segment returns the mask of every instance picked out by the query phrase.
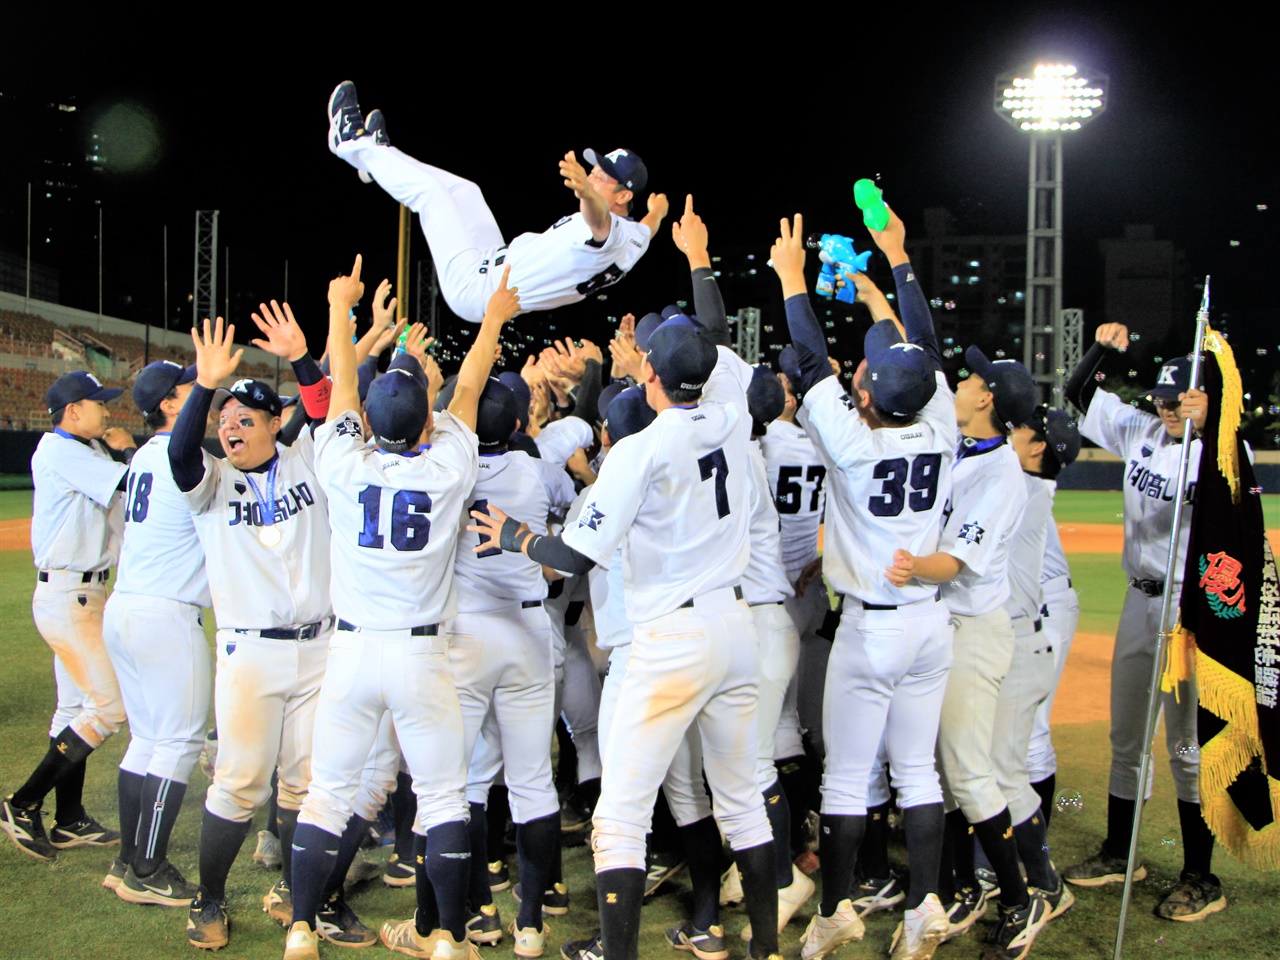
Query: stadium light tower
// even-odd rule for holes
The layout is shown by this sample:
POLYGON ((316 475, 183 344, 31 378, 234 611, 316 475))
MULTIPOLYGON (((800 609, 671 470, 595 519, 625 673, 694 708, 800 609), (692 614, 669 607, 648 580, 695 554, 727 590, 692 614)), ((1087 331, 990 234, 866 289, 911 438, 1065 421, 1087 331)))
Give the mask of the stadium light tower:
POLYGON ((1066 377, 1080 359, 1084 316, 1076 309, 1064 317, 1062 305, 1062 271, 1063 135, 1080 129, 1105 110, 1108 78, 1086 72, 1069 63, 1040 63, 1030 69, 996 78, 994 111, 1014 127, 1030 135, 1025 314, 1023 342, 1024 361, 1048 402, 1059 406, 1066 377))

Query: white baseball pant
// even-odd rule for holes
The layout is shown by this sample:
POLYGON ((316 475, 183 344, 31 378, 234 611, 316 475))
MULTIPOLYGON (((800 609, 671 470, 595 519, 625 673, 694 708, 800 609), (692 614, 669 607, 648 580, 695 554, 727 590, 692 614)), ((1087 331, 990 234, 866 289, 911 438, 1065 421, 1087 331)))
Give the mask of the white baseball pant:
POLYGON ((187 784, 202 747, 212 694, 213 665, 198 606, 160 597, 115 592, 106 602, 103 627, 104 641, 115 668, 129 721, 130 743, 120 764, 121 769, 142 776, 150 775, 187 784))
MULTIPOLYGON (((827 669, 832 643, 818 634, 830 609, 825 583, 820 579, 808 585, 803 597, 792 596, 783 601, 799 636, 800 644, 799 658, 792 684, 794 691, 788 695, 796 700, 799 727, 807 734, 810 743, 821 757, 824 753, 823 730, 823 703, 827 669)), ((787 577, 794 583, 800 571, 790 571, 787 577)), ((804 750, 791 751, 787 756, 796 756, 804 750)))
POLYGON ((413 636, 409 630, 381 631, 362 628, 358 630, 340 629, 333 634, 315 716, 315 754, 311 761, 312 783, 298 822, 314 824, 329 833, 341 836, 353 812, 367 765, 387 712, 409 767, 418 804, 418 832, 424 834, 435 825, 470 818, 465 796, 465 757, 462 744, 463 727, 458 697, 449 665, 448 642, 444 636, 413 636))
POLYGON ((57 736, 68 725, 91 747, 96 748, 118 730, 126 715, 116 675, 103 640, 103 614, 107 593, 106 582, 95 578, 86 584, 80 572, 53 570, 41 572, 46 579, 37 581, 32 601, 32 614, 36 627, 56 656, 55 675, 58 681, 58 707, 51 721, 50 737, 57 736))
POLYGON ((1013 825, 1020 824, 1035 813, 1040 805, 1040 797, 1032 787, 1026 764, 1027 750, 1037 710, 1052 692, 1054 680, 1054 653, 1050 639, 1042 629, 1036 630, 1037 619, 1020 618, 1014 621, 1014 651, 1009 670, 1000 687, 995 718, 992 757, 997 782, 1005 798, 1013 825))
MULTIPOLYGON (((304 641, 261 638, 255 630, 244 633, 220 628, 216 635, 216 665, 214 700, 219 746, 214 778, 206 797, 206 809, 222 819, 244 823, 270 798, 272 770, 278 770, 278 806, 287 810, 300 810, 312 777, 312 736, 328 650, 329 630, 304 641)), ((369 751, 367 745, 355 768, 359 772, 369 751)))
POLYGON ((1079 601, 1068 576, 1051 578, 1043 583, 1044 603, 1043 625, 1054 652, 1053 689, 1037 711, 1028 753, 1028 771, 1031 782, 1038 783, 1057 772, 1057 762, 1050 731, 1050 722, 1052 707, 1073 640, 1079 618, 1079 601))
POLYGON ((696 724, 701 737, 705 774, 713 795, 716 818, 734 851, 769 843, 773 839, 756 778, 756 713, 759 679, 759 652, 750 611, 728 587, 697 597, 690 606, 635 627, 632 653, 614 711, 628 723, 612 723, 606 750, 601 795, 594 814, 592 842, 596 871, 645 868, 645 837, 650 827, 653 802, 687 730, 696 724))
POLYGON ((788 688, 795 674, 800 653, 800 639, 791 618, 781 602, 750 606, 760 650, 760 680, 757 711, 757 781, 762 792, 778 781, 778 770, 774 763, 777 734, 788 688))
POLYGON ((860 816, 867 814, 869 786, 884 744, 894 787, 898 790, 898 805, 903 808, 939 802, 942 797, 933 753, 951 659, 952 634, 946 604, 932 599, 887 610, 865 610, 859 601, 847 598, 828 665, 824 705, 825 766, 822 787, 822 814, 860 816))

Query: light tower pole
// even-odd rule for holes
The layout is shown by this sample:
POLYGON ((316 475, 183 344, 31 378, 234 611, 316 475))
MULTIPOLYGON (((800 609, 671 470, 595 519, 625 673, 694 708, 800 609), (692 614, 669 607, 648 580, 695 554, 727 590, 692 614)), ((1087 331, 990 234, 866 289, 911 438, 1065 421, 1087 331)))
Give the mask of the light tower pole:
POLYGON ((1031 69, 997 77, 993 104, 995 112, 1018 130, 1031 134, 1028 190, 1027 247, 1023 360, 1048 402, 1059 404, 1070 360, 1079 355, 1083 321, 1079 311, 1069 311, 1071 317, 1064 317, 1062 305, 1062 274, 1063 136, 1078 129, 1105 110, 1107 77, 1088 74, 1069 63, 1038 64, 1031 69))

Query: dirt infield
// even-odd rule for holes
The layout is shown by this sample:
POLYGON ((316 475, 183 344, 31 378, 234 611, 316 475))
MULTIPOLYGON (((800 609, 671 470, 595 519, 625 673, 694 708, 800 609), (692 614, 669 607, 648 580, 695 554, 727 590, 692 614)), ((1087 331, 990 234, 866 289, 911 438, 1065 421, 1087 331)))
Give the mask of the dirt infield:
POLYGON ((21 550, 30 551, 31 547, 30 532, 30 518, 23 518, 4 521, 0 521, 0 551, 12 551, 21 550))

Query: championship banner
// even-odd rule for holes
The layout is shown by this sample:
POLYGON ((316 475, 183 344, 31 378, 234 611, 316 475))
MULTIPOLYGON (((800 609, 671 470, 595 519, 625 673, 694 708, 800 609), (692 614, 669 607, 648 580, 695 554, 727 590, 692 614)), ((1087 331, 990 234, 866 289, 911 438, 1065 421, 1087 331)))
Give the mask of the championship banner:
POLYGON ((1280 869, 1280 580, 1266 535, 1259 487, 1238 431, 1242 406, 1241 382, 1229 344, 1211 328, 1206 335, 1202 377, 1209 400, 1180 607, 1181 623, 1171 646, 1170 665, 1192 651, 1199 696, 1200 794, 1203 817, 1219 842, 1243 863, 1258 869, 1280 869))

